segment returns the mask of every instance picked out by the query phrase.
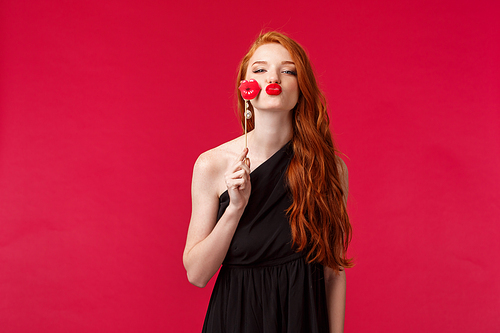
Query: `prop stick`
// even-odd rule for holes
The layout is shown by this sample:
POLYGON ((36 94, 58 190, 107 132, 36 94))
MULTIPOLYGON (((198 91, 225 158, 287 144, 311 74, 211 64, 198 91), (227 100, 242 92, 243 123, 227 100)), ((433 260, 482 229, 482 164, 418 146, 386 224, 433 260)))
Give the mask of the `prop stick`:
POLYGON ((248 114, 251 118, 251 114, 249 110, 248 109, 248 104, 249 104, 248 100, 245 100, 245 114, 244 112, 245 120, 244 132, 245 138, 245 148, 249 147, 248 146, 247 141, 247 122, 249 118, 247 118, 248 114))
POLYGON ((248 146, 247 139, 247 121, 252 117, 252 113, 249 109, 249 100, 253 99, 257 96, 261 89, 257 81, 253 79, 247 80, 242 80, 238 89, 240 90, 242 97, 245 101, 245 110, 244 114, 245 120, 244 130, 245 140, 245 148, 249 147, 248 146))

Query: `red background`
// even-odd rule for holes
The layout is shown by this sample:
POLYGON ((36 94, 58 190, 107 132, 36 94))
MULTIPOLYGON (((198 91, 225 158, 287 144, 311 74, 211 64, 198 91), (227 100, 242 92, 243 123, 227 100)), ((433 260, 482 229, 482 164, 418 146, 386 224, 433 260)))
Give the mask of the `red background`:
POLYGON ((188 284, 181 259, 190 213, 190 179, 194 160, 202 152, 240 134, 235 114, 234 82, 238 62, 261 29, 282 29, 308 49, 321 85, 329 101, 333 132, 350 170, 350 209, 354 233, 350 254, 356 258, 357 266, 348 271, 346 332, 497 332, 500 325, 500 196, 499 9, 496 1, 321 1, 256 3, 227 1, 216 6, 207 1, 165 3, 161 1, 8 1, 0 2, 0 331, 10 332, 200 332, 213 282, 203 290, 188 284))

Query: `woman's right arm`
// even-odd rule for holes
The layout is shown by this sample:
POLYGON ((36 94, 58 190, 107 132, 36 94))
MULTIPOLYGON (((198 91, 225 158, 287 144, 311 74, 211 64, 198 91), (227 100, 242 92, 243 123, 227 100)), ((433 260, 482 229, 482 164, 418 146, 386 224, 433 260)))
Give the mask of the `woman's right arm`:
POLYGON ((215 181, 220 178, 218 169, 214 167, 216 163, 211 156, 202 155, 195 164, 192 183, 192 212, 183 260, 189 282, 198 287, 204 287, 219 268, 224 259, 239 221, 247 204, 251 189, 250 180, 250 170, 245 161, 248 152, 246 148, 225 174, 225 180, 230 198, 230 202, 223 215, 218 222, 216 221, 219 205, 219 200, 215 181))

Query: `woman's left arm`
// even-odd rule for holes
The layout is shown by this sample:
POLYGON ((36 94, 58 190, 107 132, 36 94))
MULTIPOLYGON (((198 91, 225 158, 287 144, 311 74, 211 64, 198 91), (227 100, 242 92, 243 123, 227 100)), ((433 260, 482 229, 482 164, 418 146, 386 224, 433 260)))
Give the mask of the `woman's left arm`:
POLYGON ((346 279, 345 270, 341 270, 338 274, 331 268, 325 266, 324 268, 325 284, 326 296, 330 333, 340 333, 344 332, 345 305, 346 299, 346 279))
MULTIPOLYGON (((324 266, 325 287, 330 333, 340 333, 344 332, 345 309, 346 297, 346 278, 345 269, 341 269, 337 274, 332 268, 324 266)), ((338 160, 338 165, 339 177, 343 188, 344 196, 344 204, 347 204, 348 190, 348 172, 347 167, 341 158, 337 156, 338 160)))

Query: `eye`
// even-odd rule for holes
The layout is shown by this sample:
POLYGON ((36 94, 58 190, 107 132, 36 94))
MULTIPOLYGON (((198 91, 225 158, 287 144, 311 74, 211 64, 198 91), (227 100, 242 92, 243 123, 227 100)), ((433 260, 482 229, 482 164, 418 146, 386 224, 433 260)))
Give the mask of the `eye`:
POLYGON ((260 69, 256 69, 251 72, 255 73, 260 73, 264 72, 264 69, 258 68, 260 69))
POLYGON ((296 76, 298 74, 294 71, 290 70, 284 70, 283 73, 296 76))

